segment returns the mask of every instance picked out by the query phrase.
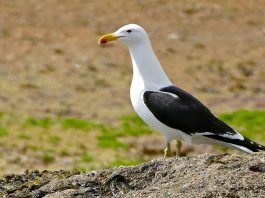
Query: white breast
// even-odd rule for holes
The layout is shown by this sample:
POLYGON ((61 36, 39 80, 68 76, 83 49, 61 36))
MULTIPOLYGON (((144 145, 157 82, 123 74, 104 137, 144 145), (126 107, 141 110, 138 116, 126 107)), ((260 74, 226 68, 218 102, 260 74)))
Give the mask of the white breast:
POLYGON ((166 137, 167 141, 172 141, 170 140, 175 139, 184 140, 190 142, 190 136, 189 136, 182 132, 178 130, 169 127, 164 124, 157 119, 148 108, 145 104, 144 102, 143 95, 145 91, 157 91, 160 89, 159 88, 155 86, 149 87, 151 88, 146 88, 144 84, 141 80, 142 79, 137 79, 133 78, 131 86, 130 93, 131 102, 133 107, 136 112, 145 123, 155 130, 161 132, 166 137))

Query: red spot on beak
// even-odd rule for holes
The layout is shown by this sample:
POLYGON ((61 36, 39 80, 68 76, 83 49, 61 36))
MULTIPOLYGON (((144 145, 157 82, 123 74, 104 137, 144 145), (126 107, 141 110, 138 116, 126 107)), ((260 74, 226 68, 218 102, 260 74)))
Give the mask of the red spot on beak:
POLYGON ((107 42, 107 40, 105 39, 103 39, 101 40, 100 41, 101 44, 106 44, 107 42))

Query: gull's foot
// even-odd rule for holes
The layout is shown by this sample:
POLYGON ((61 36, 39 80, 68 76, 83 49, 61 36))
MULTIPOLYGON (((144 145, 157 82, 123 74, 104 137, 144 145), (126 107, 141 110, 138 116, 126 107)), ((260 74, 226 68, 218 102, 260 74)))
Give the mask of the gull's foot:
POLYGON ((181 148, 182 144, 180 140, 176 140, 176 157, 180 157, 181 148))
POLYGON ((165 149, 164 150, 164 157, 172 157, 171 146, 170 148, 170 143, 167 143, 167 145, 165 149))

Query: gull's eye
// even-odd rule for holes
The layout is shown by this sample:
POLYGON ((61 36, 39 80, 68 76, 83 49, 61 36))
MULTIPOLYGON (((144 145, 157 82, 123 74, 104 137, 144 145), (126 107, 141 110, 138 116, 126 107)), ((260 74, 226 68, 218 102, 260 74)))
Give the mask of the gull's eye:
POLYGON ((133 31, 129 29, 128 31, 127 29, 127 33, 131 33, 133 31))

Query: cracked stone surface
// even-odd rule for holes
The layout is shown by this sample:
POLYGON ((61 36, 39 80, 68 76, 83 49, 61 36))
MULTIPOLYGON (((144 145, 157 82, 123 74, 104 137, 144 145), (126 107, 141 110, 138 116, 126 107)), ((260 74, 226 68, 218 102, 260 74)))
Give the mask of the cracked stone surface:
POLYGON ((137 166, 123 167, 119 167, 107 170, 92 171, 85 173, 61 170, 52 172, 48 171, 38 171, 26 172, 21 175, 6 175, 0 179, 0 197, 11 197, 58 198, 85 197, 89 198, 100 197, 128 197, 155 197, 159 198, 168 197, 259 197, 265 197, 265 153, 256 153, 249 155, 244 154, 238 155, 220 154, 218 155, 206 154, 195 156, 176 158, 159 158, 137 166))

